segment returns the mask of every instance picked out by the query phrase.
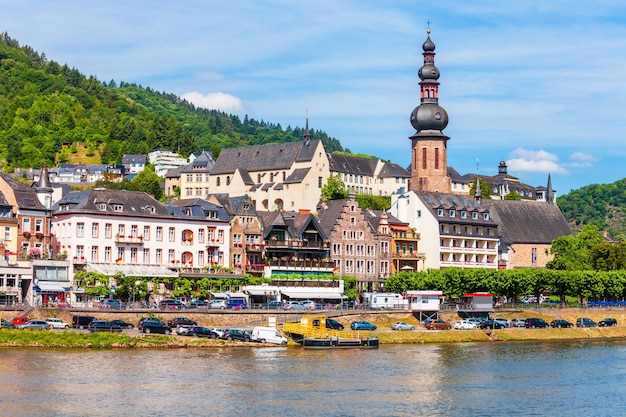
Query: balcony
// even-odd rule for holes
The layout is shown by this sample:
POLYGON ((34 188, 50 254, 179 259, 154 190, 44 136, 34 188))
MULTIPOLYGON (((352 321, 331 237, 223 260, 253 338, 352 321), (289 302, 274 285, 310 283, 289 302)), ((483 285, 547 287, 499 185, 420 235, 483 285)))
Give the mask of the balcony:
POLYGON ((218 247, 224 242, 222 242, 218 239, 209 239, 207 242, 206 246, 209 247, 218 247))
POLYGON ((263 249, 264 251, 266 245, 264 244, 250 243, 246 243, 245 245, 247 253, 248 252, 263 252, 263 249))
POLYGON ((284 241, 278 240, 274 240, 270 239, 266 244, 267 249, 278 248, 285 249, 283 248, 294 249, 300 248, 319 249, 330 249, 330 244, 329 242, 310 240, 288 240, 284 241))
POLYGON ((392 254, 392 258, 395 259, 416 259, 414 260, 421 259, 425 259, 426 257, 425 253, 411 252, 393 252, 392 254))
POLYGON ((131 244, 142 245, 143 243, 143 236, 132 236, 116 235, 115 238, 115 242, 118 244, 131 244))

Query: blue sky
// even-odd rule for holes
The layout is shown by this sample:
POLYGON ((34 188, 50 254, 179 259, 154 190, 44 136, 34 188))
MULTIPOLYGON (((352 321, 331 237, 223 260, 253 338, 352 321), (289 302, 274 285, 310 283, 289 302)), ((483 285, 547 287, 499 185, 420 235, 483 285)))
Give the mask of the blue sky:
POLYGON ((496 174, 499 160, 507 160, 510 174, 533 186, 546 185, 548 173, 559 195, 592 183, 610 183, 625 177, 626 133, 626 3, 622 1, 426 1, 321 0, 313 1, 209 1, 113 0, 90 2, 75 0, 38 1, 0 0, 0 30, 56 61, 104 81, 124 81, 179 95, 201 106, 291 126, 304 126, 307 110, 311 128, 323 130, 353 152, 373 154, 406 167, 410 161, 411 112, 419 103, 418 70, 423 62, 421 45, 426 38, 427 21, 436 47, 435 63, 441 72, 439 103, 448 111, 448 163, 462 173, 496 174))

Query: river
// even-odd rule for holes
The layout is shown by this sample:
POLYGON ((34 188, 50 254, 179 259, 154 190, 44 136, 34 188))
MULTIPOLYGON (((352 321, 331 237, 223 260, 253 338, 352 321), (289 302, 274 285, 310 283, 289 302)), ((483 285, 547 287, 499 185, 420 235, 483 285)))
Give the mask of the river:
POLYGON ((626 348, 623 340, 526 343, 475 343, 440 345, 406 345, 384 346, 377 350, 303 350, 299 348, 258 348, 147 350, 131 350, 0 349, 0 416, 227 416, 242 415, 265 416, 504 416, 626 416, 626 348))

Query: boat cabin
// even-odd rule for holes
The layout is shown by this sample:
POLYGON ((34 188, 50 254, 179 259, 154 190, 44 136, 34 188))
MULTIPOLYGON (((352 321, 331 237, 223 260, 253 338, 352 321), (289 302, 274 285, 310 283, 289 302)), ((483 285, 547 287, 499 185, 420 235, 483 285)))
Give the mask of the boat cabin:
POLYGON ((464 318, 475 317, 483 317, 487 318, 494 309, 493 295, 485 292, 477 292, 473 293, 464 294, 456 304, 456 308, 460 317, 464 318))
POLYGON ((443 292, 439 291, 417 290, 419 291, 407 291, 405 295, 406 299, 408 299, 409 305, 411 310, 419 321, 422 321, 426 319, 431 319, 435 320, 439 318, 440 307, 443 297, 443 292))

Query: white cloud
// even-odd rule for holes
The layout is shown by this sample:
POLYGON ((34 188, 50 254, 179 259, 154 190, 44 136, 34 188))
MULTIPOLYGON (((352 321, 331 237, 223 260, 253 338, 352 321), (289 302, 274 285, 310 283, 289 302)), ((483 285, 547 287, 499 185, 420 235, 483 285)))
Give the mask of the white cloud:
POLYGON ((589 154, 581 152, 575 152, 570 155, 570 159, 574 162, 567 163, 563 165, 572 168, 589 168, 594 166, 594 162, 600 161, 598 160, 600 159, 589 154))
POLYGON ((198 107, 209 109, 220 110, 228 113, 239 114, 244 113, 244 108, 240 99, 234 96, 220 92, 203 95, 198 92, 189 92, 181 95, 181 98, 193 104, 198 107))
POLYGON ((566 174, 567 170, 562 165, 558 163, 558 156, 549 152, 542 150, 530 150, 522 148, 518 148, 510 153, 511 158, 507 162, 510 171, 515 172, 533 172, 556 173, 566 174))

